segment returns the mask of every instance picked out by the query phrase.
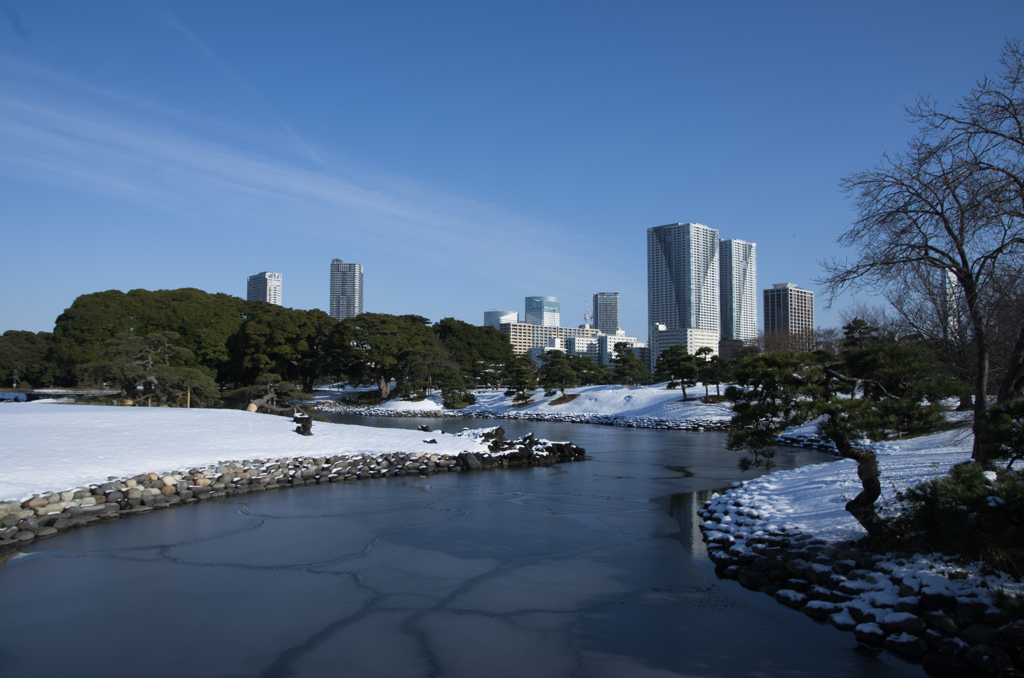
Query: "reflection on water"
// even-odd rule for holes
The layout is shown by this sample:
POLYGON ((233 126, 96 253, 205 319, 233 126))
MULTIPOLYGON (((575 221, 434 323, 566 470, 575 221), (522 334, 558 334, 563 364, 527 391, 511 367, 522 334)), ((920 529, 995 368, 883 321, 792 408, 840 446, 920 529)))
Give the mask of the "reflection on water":
MULTIPOLYGON (((872 659, 852 651, 853 638, 712 576, 699 534, 696 511, 712 491, 745 476, 736 469, 737 453, 724 451, 724 435, 546 423, 483 421, 474 425, 501 425, 516 437, 532 429, 547 439, 572 440, 587 448, 590 460, 552 467, 374 480, 247 495, 95 526, 30 546, 31 558, 15 559, 0 570, 0 672, 4 675, 27 675, 75 667, 87 676, 115 667, 136 667, 146 675, 237 676, 560 677, 575 676, 923 676, 921 670, 886 655, 872 659)), ((793 465, 823 458, 813 451, 780 451, 780 463, 793 465)), ((414 426, 421 422, 395 419, 381 423, 414 426)), ((446 420, 440 425, 455 430, 461 422, 446 420)))

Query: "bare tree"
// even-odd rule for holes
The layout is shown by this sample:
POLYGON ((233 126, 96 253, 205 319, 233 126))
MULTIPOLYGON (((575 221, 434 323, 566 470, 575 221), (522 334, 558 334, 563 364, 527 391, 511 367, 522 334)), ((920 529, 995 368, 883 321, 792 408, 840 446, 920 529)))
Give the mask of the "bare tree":
MULTIPOLYGON (((840 311, 843 327, 858 319, 864 322, 875 330, 875 336, 882 341, 896 341, 902 336, 909 333, 906 329, 906 325, 897 318, 889 314, 885 306, 871 306, 864 302, 857 302, 853 305, 840 311)), ((887 300, 893 305, 892 300, 887 300)))
MULTIPOLYGON (((853 198, 859 217, 837 241, 859 252, 855 259, 823 261, 825 274, 821 282, 831 299, 849 287, 868 287, 878 290, 910 319, 909 309, 933 304, 942 294, 940 286, 924 281, 955 281, 956 315, 963 314, 968 343, 973 350, 975 437, 974 459, 988 465, 999 451, 988 439, 983 423, 991 391, 1000 403, 1019 396, 1024 385, 1024 322, 1010 328, 995 326, 1000 303, 1008 298, 1007 281, 1019 279, 1024 248, 1024 56, 1017 41, 1006 44, 1002 57, 1003 73, 996 79, 984 78, 950 113, 939 111, 932 100, 921 99, 908 111, 921 130, 902 154, 887 156, 874 169, 847 177, 841 185, 853 198), (1010 346, 998 374, 991 374, 994 336, 997 331, 1010 346)), ((949 336, 927 337, 949 342, 949 336)), ((950 330, 947 312, 944 332, 950 330)))

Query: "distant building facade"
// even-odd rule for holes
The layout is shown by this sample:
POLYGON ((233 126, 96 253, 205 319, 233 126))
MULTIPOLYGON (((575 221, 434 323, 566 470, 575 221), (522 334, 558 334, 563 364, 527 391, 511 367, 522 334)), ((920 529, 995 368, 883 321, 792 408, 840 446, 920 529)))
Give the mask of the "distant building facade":
POLYGON ((792 283, 779 283, 763 291, 764 327, 764 335, 787 335, 798 338, 797 345, 807 350, 813 348, 814 316, 814 292, 801 289, 792 283))
POLYGON ((648 228, 648 328, 661 323, 669 329, 693 328, 720 333, 719 233, 717 229, 694 223, 679 223, 648 228))
POLYGON ((612 364, 612 360, 615 356, 615 348, 617 344, 624 343, 633 350, 635 356, 640 357, 636 349, 644 347, 644 343, 639 341, 636 337, 627 336, 621 330, 617 333, 613 334, 597 334, 598 354, 597 363, 607 365, 612 364))
POLYGON ((756 244, 738 239, 720 240, 719 250, 720 282, 720 312, 721 322, 720 339, 724 341, 746 341, 755 339, 757 332, 757 285, 756 244))
MULTIPOLYGON (((531 348, 546 349, 557 346, 569 353, 587 355, 599 360, 600 351, 598 343, 603 335, 590 325, 583 325, 575 328, 542 326, 528 323, 502 323, 498 329, 507 336, 516 354, 527 354, 531 348)), ((625 337, 627 341, 635 338, 625 337)))
POLYGON ((593 295, 593 325, 601 332, 607 334, 614 334, 621 329, 620 322, 619 293, 615 292, 598 292, 593 295))
POLYGON ((648 270, 648 310, 649 352, 648 367, 653 370, 660 353, 671 345, 683 343, 691 354, 700 346, 709 346, 717 355, 721 326, 720 242, 718 229, 695 223, 677 223, 651 228, 647 230, 648 270))
POLYGON ((517 311, 497 310, 489 310, 484 312, 484 327, 493 327, 500 330, 500 325, 506 323, 519 323, 519 316, 517 311))
POLYGON ((340 259, 333 259, 331 263, 330 290, 330 316, 336 319, 341 320, 361 314, 363 310, 363 265, 352 263, 345 263, 340 259))
POLYGON ((525 315, 524 319, 527 324, 549 327, 560 327, 560 304, 557 297, 549 296, 531 296, 525 298, 525 315))
POLYGON ((252 301, 259 301, 277 305, 282 305, 282 274, 274 272, 262 272, 248 277, 247 282, 247 300, 252 301))
POLYGON ((675 345, 684 345, 690 355, 695 355, 700 348, 706 347, 712 349, 711 355, 718 355, 719 349, 719 336, 717 332, 692 328, 669 329, 663 324, 656 324, 652 327, 649 345, 650 355, 648 367, 653 372, 660 354, 669 347, 675 345))

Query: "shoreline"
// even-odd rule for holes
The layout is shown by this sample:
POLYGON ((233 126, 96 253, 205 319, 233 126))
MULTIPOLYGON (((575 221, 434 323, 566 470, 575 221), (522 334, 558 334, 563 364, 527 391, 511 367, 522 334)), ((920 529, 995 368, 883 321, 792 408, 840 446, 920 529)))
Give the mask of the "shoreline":
POLYGON ((250 493, 329 483, 347 483, 359 480, 417 475, 423 477, 440 473, 551 465, 585 459, 585 450, 569 442, 553 442, 536 438, 531 434, 515 440, 506 440, 502 428, 481 429, 477 437, 488 444, 486 451, 464 451, 459 453, 395 452, 317 457, 302 456, 218 462, 168 473, 148 472, 120 478, 111 477, 105 483, 94 483, 68 490, 37 493, 25 500, 0 501, 0 565, 15 554, 19 547, 73 529, 168 508, 250 493))
MULTIPOLYGON (((400 409, 371 406, 358 406, 338 405, 331 401, 313 406, 315 411, 356 416, 395 418, 470 418, 527 421, 546 421, 562 423, 574 423, 633 428, 702 432, 707 431, 726 432, 732 429, 731 421, 699 418, 673 419, 658 417, 588 413, 566 413, 514 412, 482 409, 473 411, 444 409, 400 409)), ((835 453, 836 449, 833 443, 816 435, 794 435, 784 434, 776 437, 776 444, 780 446, 805 448, 835 453)))
POLYGON ((997 589, 1018 596, 1022 584, 1006 575, 937 554, 874 553, 860 547, 858 535, 834 531, 810 531, 788 518, 786 504, 765 499, 776 481, 764 476, 714 496, 699 511, 701 533, 718 578, 735 580, 744 588, 769 595, 777 602, 843 631, 852 632, 861 651, 872 653, 887 650, 907 660, 921 663, 932 676, 992 675, 1008 678, 1024 675, 1024 623, 998 607, 997 589))

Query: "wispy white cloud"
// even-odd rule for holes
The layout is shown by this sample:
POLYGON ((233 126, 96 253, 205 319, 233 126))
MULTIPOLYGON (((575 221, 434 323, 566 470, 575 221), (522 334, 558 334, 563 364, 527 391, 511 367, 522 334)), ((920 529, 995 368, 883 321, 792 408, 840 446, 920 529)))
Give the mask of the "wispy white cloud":
POLYGON ((343 214, 358 214, 362 220, 386 224, 392 235, 420 237, 425 226, 437 236, 454 238, 478 233, 482 219, 488 226, 535 230, 535 226, 502 210, 437 191, 420 182, 367 170, 349 171, 347 175, 321 167, 319 163, 295 157, 288 137, 270 129, 258 141, 253 130, 243 128, 227 131, 221 122, 210 123, 196 116, 187 121, 176 111, 164 111, 153 104, 44 71, 0 74, 0 99, 0 173, 103 194, 164 209, 196 214, 243 210, 299 213, 311 227, 335 222, 343 214))
MULTIPOLYGON (((277 237, 284 228, 317 252, 385 252, 389 269, 410 278, 409 286, 428 268, 449 274, 429 289, 448 296, 471 297, 486 293, 458 283, 470 277, 490 279, 489 289, 505 290, 473 305, 518 304, 524 294, 553 293, 583 298, 583 291, 623 278, 618 266, 595 262, 593 252, 603 249, 613 261, 617 255, 586 235, 586 227, 554 228, 504 208, 440 190, 428 182, 383 169, 360 167, 301 139, 303 149, 281 121, 261 129, 162 106, 153 101, 104 88, 31 63, 0 59, 0 175, 55 187, 54 196, 65 190, 96 194, 171 214, 206 228, 229 239, 239 237, 238 224, 244 222, 247 236, 277 237)), ((430 295, 426 287, 416 293, 430 295)))

